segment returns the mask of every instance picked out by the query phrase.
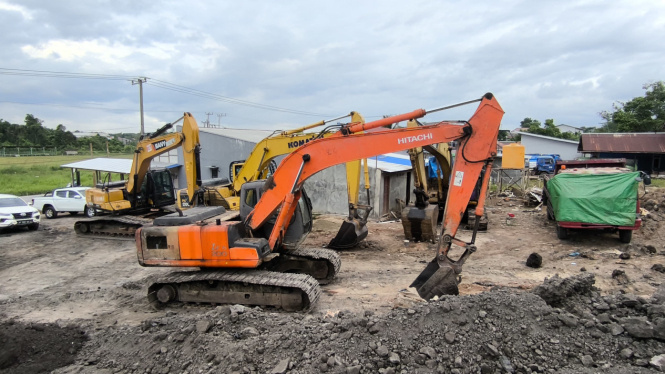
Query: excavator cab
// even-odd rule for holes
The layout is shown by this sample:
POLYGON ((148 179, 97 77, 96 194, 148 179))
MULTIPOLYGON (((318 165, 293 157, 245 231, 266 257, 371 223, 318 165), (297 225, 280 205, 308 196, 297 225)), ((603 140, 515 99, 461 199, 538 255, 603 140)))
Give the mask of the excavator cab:
MULTIPOLYGON (((302 189, 300 198, 298 202, 298 206, 294 213, 284 236, 282 247, 287 250, 293 250, 298 248, 312 230, 312 204, 304 189, 302 189)), ((254 209, 264 191, 265 180, 260 180, 243 184, 241 188, 240 201, 240 218, 243 222, 254 209)), ((279 209, 264 225, 254 232, 255 237, 269 238, 275 224, 279 209)))
POLYGON ((152 207, 157 208, 174 204, 175 202, 175 198, 173 181, 170 172, 167 170, 155 170, 148 173, 147 182, 147 195, 146 195, 151 202, 152 207))

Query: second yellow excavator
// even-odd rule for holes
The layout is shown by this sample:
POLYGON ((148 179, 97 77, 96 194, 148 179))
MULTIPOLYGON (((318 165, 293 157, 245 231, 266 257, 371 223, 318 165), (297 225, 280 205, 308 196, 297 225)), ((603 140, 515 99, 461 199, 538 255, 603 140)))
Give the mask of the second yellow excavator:
MULTIPOLYGON (((401 219, 406 239, 420 241, 436 241, 437 223, 442 217, 445 210, 446 198, 449 187, 453 158, 450 145, 446 143, 440 143, 421 147, 416 147, 408 150, 414 174, 414 188, 415 202, 406 206, 402 211, 401 219), (432 155, 426 160, 426 154, 432 155)), ((480 185, 477 185, 472 195, 461 222, 466 224, 468 229, 475 228, 475 208, 478 203, 480 185)), ((478 231, 486 231, 488 226, 487 216, 485 212, 479 221, 478 231)), ((407 128, 415 128, 425 126, 414 119, 407 122, 407 128)))

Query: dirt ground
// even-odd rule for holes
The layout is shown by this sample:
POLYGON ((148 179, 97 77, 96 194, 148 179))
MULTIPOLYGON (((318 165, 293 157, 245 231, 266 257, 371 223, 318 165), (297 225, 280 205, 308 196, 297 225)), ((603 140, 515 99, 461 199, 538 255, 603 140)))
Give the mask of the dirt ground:
MULTIPOLYGON (((156 312, 149 308, 141 294, 144 280, 148 275, 169 271, 161 268, 145 268, 137 265, 134 242, 114 240, 94 240, 75 236, 72 228, 74 221, 82 218, 63 215, 53 220, 43 220, 39 231, 14 230, 0 234, 0 302, 4 318, 18 317, 30 322, 53 322, 59 320, 90 319, 103 323, 136 324, 156 312)), ((596 275, 596 284, 605 294, 620 290, 648 297, 665 279, 665 274, 650 269, 655 264, 665 264, 665 231, 661 222, 646 218, 643 227, 634 233, 632 244, 619 243, 618 234, 609 232, 579 231, 565 241, 557 239, 553 223, 547 220, 545 213, 522 207, 518 201, 495 198, 489 202, 489 230, 478 234, 477 242, 478 250, 465 264, 460 294, 476 294, 497 285, 529 290, 555 274, 565 277, 579 273, 583 267, 596 275), (537 270, 525 266, 526 259, 533 251, 543 256, 543 266, 537 270), (615 269, 624 270, 629 280, 628 284, 621 284, 611 276, 615 269), (630 252, 631 258, 627 260, 619 259, 620 252, 630 252), (655 247, 655 255, 646 250, 647 244, 655 247), (516 216, 507 224, 508 213, 516 216)), ((317 307, 322 312, 344 309, 354 311, 370 309, 379 312, 422 301, 409 285, 433 257, 435 243, 405 242, 401 222, 370 223, 368 239, 359 248, 341 252, 342 267, 336 281, 326 286, 317 307)), ((303 246, 323 246, 333 237, 341 224, 342 217, 325 215, 315 218, 314 228, 303 246)), ((662 190, 657 190, 648 197, 662 199, 662 190)), ((462 236, 470 236, 471 231, 462 231, 462 236)))
MULTIPOLYGON (((43 220, 39 231, 15 230, 0 233, 0 323, 11 321, 27 324, 38 323, 54 323, 63 328, 73 322, 91 325, 98 329, 114 326, 139 326, 145 320, 165 317, 170 310, 156 310, 147 303, 145 297, 145 279, 152 274, 165 272, 169 269, 139 267, 133 241, 97 240, 76 237, 73 231, 74 221, 85 218, 63 215, 55 220, 43 220)), ((460 291, 463 295, 478 294, 498 285, 519 290, 531 289, 555 274, 565 277, 580 274, 583 268, 595 275, 596 283, 602 294, 612 294, 619 291, 648 297, 665 279, 665 274, 651 269, 654 264, 665 264, 665 250, 664 209, 644 218, 644 227, 634 233, 632 244, 621 244, 616 233, 586 231, 575 233, 567 242, 557 239, 553 223, 547 220, 545 212, 522 207, 519 201, 496 198, 489 202, 489 230, 478 235, 478 251, 470 257, 464 268, 460 291), (534 269, 525 266, 526 258, 534 251, 543 257, 543 267, 534 269), (623 270, 629 281, 612 278, 613 270, 623 270), (631 258, 622 260, 618 256, 623 252, 629 253, 631 258), (508 225, 508 212, 515 215, 508 225)), ((425 304, 408 286, 433 257, 436 244, 405 242, 401 222, 369 222, 369 237, 359 248, 341 252, 342 267, 336 281, 323 287, 324 292, 313 314, 332 315, 342 310, 361 314, 368 310, 383 315, 398 307, 410 308, 425 304)), ((305 246, 324 246, 335 234, 343 220, 337 216, 318 216, 305 246)), ((199 313, 210 309, 205 305, 186 305, 176 307, 182 313, 199 313)), ((654 189, 644 200, 654 199, 665 208, 665 190, 654 189)), ((462 235, 470 236, 470 231, 463 231, 462 235)))

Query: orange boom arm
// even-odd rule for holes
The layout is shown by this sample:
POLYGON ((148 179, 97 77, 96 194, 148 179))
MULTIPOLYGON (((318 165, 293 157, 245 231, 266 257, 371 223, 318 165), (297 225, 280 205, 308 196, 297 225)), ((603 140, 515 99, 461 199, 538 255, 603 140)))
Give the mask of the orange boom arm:
MULTIPOLYGON (((323 169, 346 162, 411 148, 456 140, 460 141, 459 149, 452 173, 453 179, 449 191, 444 223, 444 232, 454 237, 482 170, 496 154, 496 144, 500 123, 504 112, 494 97, 489 94, 484 96, 473 116, 465 123, 442 122, 434 125, 359 134, 355 133, 397 122, 422 117, 429 112, 420 110, 363 124, 351 124, 341 129, 336 136, 312 141, 288 156, 283 160, 272 178, 267 181, 264 193, 245 223, 252 229, 258 229, 281 207, 277 220, 269 239, 269 247, 274 250, 282 241, 300 195, 300 190, 304 181, 323 169)), ((477 209, 482 214, 482 202, 477 209)), ((441 253, 447 253, 447 249, 442 249, 441 253)))

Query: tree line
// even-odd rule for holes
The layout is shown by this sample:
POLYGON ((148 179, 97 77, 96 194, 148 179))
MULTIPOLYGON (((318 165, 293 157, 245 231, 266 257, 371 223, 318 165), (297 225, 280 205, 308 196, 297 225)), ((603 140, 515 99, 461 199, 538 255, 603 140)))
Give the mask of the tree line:
POLYGON ((82 151, 86 152, 90 150, 91 143, 94 151, 107 152, 107 140, 108 142, 108 151, 115 153, 129 153, 133 151, 138 140, 138 134, 110 134, 114 136, 112 140, 98 135, 90 137, 82 137, 78 138, 70 131, 68 131, 64 125, 60 124, 54 129, 43 126, 43 121, 31 114, 27 114, 24 120, 24 124, 13 124, 7 121, 0 119, 0 147, 16 147, 20 148, 31 147, 40 147, 56 148, 63 151, 68 150, 82 151), (125 144, 115 137, 122 137, 130 140, 130 144, 125 144))
MULTIPOLYGON (((579 127, 582 133, 625 133, 656 132, 665 131, 665 84, 662 80, 654 83, 648 83, 642 86, 645 91, 644 96, 637 97, 625 102, 618 101, 612 104, 612 111, 603 111, 598 114, 604 120, 600 127, 579 127)), ((539 121, 527 117, 519 123, 524 132, 570 140, 579 140, 579 133, 561 132, 556 126, 553 119, 546 119, 544 125, 539 121)), ((499 135, 505 140, 507 133, 499 135)), ((520 140, 519 134, 516 140, 520 140)))

